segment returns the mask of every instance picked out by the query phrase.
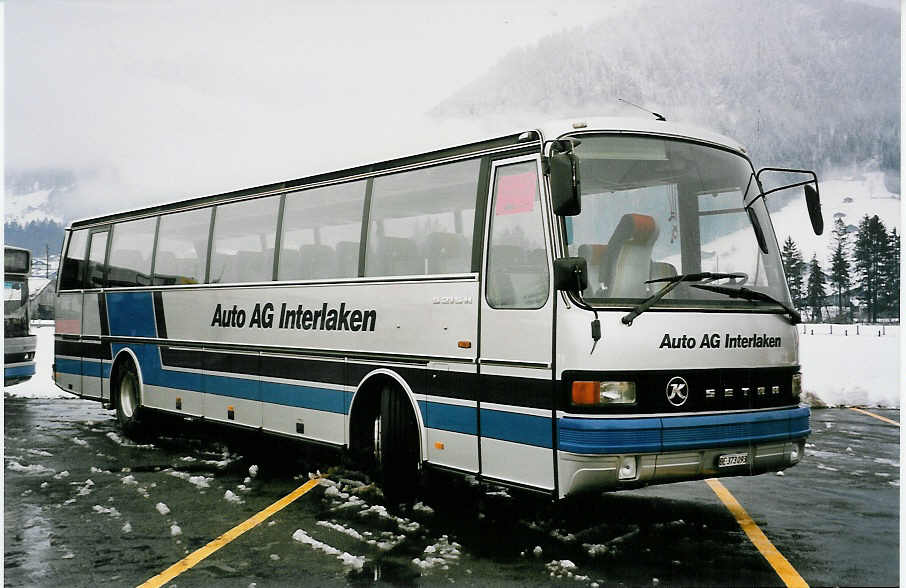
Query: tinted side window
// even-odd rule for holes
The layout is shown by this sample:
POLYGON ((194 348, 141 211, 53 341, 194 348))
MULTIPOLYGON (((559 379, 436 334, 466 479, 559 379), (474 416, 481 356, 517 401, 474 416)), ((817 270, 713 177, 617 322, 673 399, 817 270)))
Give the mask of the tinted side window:
POLYGON ((205 278, 209 232, 212 208, 206 208, 164 215, 160 219, 158 234, 158 241, 154 265, 154 285, 190 284, 203 283, 205 278))
POLYGON ((286 195, 278 272, 278 280, 298 280, 357 277, 358 271, 359 251, 366 182, 361 181, 313 189, 286 195))
POLYGON ((213 245, 209 282, 214 283, 254 282, 271 281, 273 273, 274 247, 280 197, 269 197, 216 206, 213 245))
POLYGON ((480 161, 476 159, 374 178, 366 256, 365 276, 421 275, 470 272, 471 268, 473 225, 480 161))
POLYGON ((69 244, 63 261, 60 286, 60 290, 82 289, 82 278, 84 270, 87 250, 88 232, 87 228, 71 232, 69 244))
POLYGON ((497 167, 491 213, 487 279, 487 301, 493 308, 534 309, 543 306, 549 295, 549 275, 542 220, 536 163, 532 161, 497 167))
POLYGON ((101 288, 105 287, 106 272, 106 265, 105 263, 108 234, 107 230, 102 232, 95 232, 91 234, 89 249, 88 265, 86 275, 85 288, 101 288))
POLYGON ((151 273, 152 253, 157 222, 157 217, 148 218, 125 222, 114 225, 112 239, 107 283, 109 287, 138 286, 143 286, 151 284, 151 273))

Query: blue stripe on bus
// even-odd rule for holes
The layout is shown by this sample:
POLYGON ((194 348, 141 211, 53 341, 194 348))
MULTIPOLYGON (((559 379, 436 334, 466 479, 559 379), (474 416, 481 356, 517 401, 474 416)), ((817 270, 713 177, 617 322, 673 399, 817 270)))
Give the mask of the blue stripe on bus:
POLYGON ((343 390, 264 381, 216 375, 204 375, 200 373, 169 370, 161 366, 159 353, 156 346, 148 344, 113 344, 114 357, 122 348, 130 348, 141 363, 142 379, 145 384, 169 388, 193 391, 222 396, 251 400, 258 400, 270 403, 342 414, 347 414, 352 395, 343 390))
POLYGON ((345 395, 343 391, 282 383, 261 382, 261 400, 264 402, 342 414, 344 413, 345 395))
POLYGON ((5 367, 4 374, 6 378, 16 377, 31 376, 35 374, 35 363, 29 363, 31 364, 11 367, 5 367))
POLYGON ((110 336, 156 337, 156 325, 152 299, 152 294, 148 292, 116 292, 105 294, 109 320, 110 336))
POLYGON ((97 377, 98 378, 102 377, 103 371, 103 367, 101 362, 87 361, 83 360, 81 363, 81 372, 83 376, 97 377))
POLYGON ((81 360, 76 360, 64 358, 55 358, 55 368, 57 372, 77 375, 81 375, 81 360))
POLYGON ((659 418, 594 419, 562 418, 559 423, 559 450, 582 454, 646 453, 749 444, 769 441, 797 439, 810 435, 809 417, 810 413, 807 407, 759 412, 659 418))
POLYGON ((481 408, 481 437, 495 439, 547 448, 552 448, 551 418, 481 408))
POLYGON ((564 451, 587 454, 601 454, 637 452, 658 452, 661 448, 661 418, 609 419, 580 419, 567 417, 559 419, 559 448, 564 451))
POLYGON ((419 401, 418 403, 421 409, 425 426, 430 428, 472 435, 477 435, 477 409, 473 407, 454 405, 442 403, 419 401))

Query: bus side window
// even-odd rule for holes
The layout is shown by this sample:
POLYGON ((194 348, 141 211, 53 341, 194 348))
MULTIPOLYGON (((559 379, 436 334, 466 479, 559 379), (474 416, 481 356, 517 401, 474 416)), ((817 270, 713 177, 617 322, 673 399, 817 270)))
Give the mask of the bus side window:
POLYGON ((160 220, 154 266, 153 285, 169 285, 196 284, 204 282, 207 257, 208 239, 212 209, 205 208, 163 215, 160 220))
POLYGON ((303 280, 358 277, 359 244, 364 206, 366 181, 356 182, 315 188, 287 195, 284 211, 278 274, 278 280, 303 280))
POLYGON ((107 230, 92 233, 90 241, 88 263, 85 284, 85 289, 102 288, 106 286, 106 271, 107 267, 105 263, 108 236, 109 232, 107 230))
POLYGON ((480 165, 480 159, 462 161, 374 178, 365 257, 365 276, 427 275, 470 272, 473 234, 473 222, 480 165))
POLYGON ((530 161, 497 167, 491 214, 487 278, 487 301, 494 308, 527 309, 541 308, 549 297, 549 273, 543 231, 536 162, 530 161))
POLYGON ((85 264, 88 235, 88 229, 83 229, 72 232, 62 266, 62 270, 60 286, 60 290, 82 289, 82 280, 85 264))
POLYGON ((268 197, 226 204, 217 206, 214 223, 213 248, 209 281, 213 283, 264 282, 273 280, 274 249, 280 197, 268 197))
POLYGON ((151 276, 152 251, 154 243, 154 237, 157 225, 157 217, 151 217, 117 224, 112 236, 108 275, 108 287, 146 286, 150 284, 151 276))

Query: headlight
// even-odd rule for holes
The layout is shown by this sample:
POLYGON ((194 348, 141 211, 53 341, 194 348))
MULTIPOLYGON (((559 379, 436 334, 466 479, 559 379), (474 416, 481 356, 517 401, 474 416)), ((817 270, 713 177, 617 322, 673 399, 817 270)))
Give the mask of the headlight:
POLYGON ((801 392, 801 373, 795 373, 792 377, 791 392, 793 399, 797 401, 799 400, 801 392))
POLYGON ((572 383, 571 398, 573 406, 603 406, 619 404, 624 405, 636 403, 636 388, 634 382, 624 381, 577 381, 572 383))

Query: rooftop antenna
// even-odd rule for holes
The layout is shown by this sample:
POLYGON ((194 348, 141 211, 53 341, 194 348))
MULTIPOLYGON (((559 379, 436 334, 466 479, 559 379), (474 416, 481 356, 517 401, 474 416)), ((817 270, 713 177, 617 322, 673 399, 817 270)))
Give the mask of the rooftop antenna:
POLYGON ((649 110, 643 107, 633 103, 625 100, 619 97, 618 100, 629 105, 648 113, 652 115, 659 121, 666 121, 667 119, 662 115, 658 113, 649 110))

